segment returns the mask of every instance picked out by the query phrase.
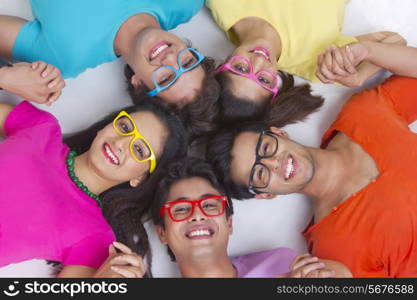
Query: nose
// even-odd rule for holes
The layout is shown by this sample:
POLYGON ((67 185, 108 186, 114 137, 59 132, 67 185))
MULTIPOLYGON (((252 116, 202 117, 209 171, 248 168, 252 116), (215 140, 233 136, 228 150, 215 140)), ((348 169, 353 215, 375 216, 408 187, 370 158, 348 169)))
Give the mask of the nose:
POLYGON ((193 213, 190 219, 188 220, 191 222, 201 221, 206 219, 206 217, 199 207, 198 205, 195 205, 193 213))
POLYGON ((114 144, 116 149, 114 150, 118 153, 125 153, 129 152, 130 142, 132 138, 131 136, 124 136, 118 135, 120 136, 117 136, 114 144))
POLYGON ((178 69, 179 67, 177 63, 177 53, 174 52, 176 51, 168 51, 161 60, 161 65, 167 65, 175 68, 178 69))
POLYGON ((277 158, 275 157, 272 157, 268 158, 264 158, 260 160, 270 171, 271 173, 276 172, 279 170, 279 163, 277 158))
POLYGON ((263 69, 266 69, 266 63, 265 59, 259 56, 252 54, 250 61, 252 65, 253 71, 253 73, 256 73, 263 69))

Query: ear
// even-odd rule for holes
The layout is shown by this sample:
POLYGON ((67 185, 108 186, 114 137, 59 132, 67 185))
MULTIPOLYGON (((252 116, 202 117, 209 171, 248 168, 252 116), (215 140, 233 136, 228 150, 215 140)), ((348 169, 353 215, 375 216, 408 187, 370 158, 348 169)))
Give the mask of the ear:
POLYGON ((256 199, 271 199, 277 197, 277 195, 269 193, 259 193, 261 194, 257 194, 253 197, 256 199))
POLYGON ((133 85, 135 89, 139 87, 141 85, 140 82, 140 81, 136 75, 135 73, 131 78, 131 84, 133 85))
POLYGON ((289 136, 287 132, 279 128, 272 126, 270 127, 270 131, 271 131, 276 134, 282 137, 289 138, 289 136))
POLYGON ((230 215, 227 221, 229 229, 229 234, 230 236, 233 232, 233 217, 231 216, 230 215))
POLYGON ((156 225, 155 228, 157 234, 161 243, 166 245, 167 243, 166 235, 165 233, 165 229, 160 225, 156 225))
POLYGON ((144 181, 147 177, 147 173, 145 173, 143 174, 137 178, 133 179, 132 178, 129 182, 131 187, 134 187, 132 188, 139 186, 143 180, 144 181))

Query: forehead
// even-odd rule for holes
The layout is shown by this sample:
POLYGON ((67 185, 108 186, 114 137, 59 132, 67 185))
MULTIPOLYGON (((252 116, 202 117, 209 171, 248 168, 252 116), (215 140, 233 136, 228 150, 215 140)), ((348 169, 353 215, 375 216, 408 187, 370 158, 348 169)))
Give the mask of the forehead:
POLYGON ((200 199, 203 195, 207 194, 220 195, 219 191, 211 185, 211 184, 208 180, 201 177, 191 177, 193 178, 182 179, 173 184, 170 189, 167 198, 167 202, 174 201, 180 198, 185 198, 189 200, 196 200, 200 199))
POLYGON ((168 131, 164 124, 162 123, 154 113, 147 111, 142 111, 136 112, 130 114, 135 123, 136 126, 139 132, 148 142, 151 146, 153 150, 156 154, 160 155, 162 151, 163 145, 165 142, 168 135, 168 131))
POLYGON ((249 176, 256 157, 255 153, 256 151, 256 145, 259 139, 260 133, 252 132, 243 132, 237 136, 233 144, 231 155, 232 159, 231 160, 230 170, 232 179, 235 183, 240 184, 247 186, 249 180, 249 176))
POLYGON ((266 101, 272 97, 272 93, 259 85, 258 83, 251 79, 243 76, 241 76, 225 70, 224 72, 227 72, 226 76, 229 78, 230 83, 229 87, 233 95, 239 98, 248 99, 254 102, 261 102, 266 101))
POLYGON ((182 74, 181 75, 174 84, 172 84, 169 88, 158 94, 158 95, 169 103, 174 104, 179 103, 177 102, 187 103, 191 102, 196 96, 199 91, 201 91, 203 82, 205 75, 205 73, 200 64, 199 66, 189 71, 182 74))

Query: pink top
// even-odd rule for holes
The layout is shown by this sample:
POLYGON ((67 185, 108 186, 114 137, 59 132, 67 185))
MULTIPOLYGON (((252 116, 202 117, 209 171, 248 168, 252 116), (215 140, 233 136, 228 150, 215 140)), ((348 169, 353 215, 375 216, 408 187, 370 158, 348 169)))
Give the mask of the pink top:
POLYGON ((113 231, 102 215, 101 210, 96 201, 85 194, 74 184, 68 174, 66 166, 66 159, 69 149, 62 141, 61 131, 57 120, 49 113, 38 109, 25 101, 15 107, 8 116, 4 125, 7 138, 0 145, 0 266, 32 259, 44 259, 58 261, 65 265, 81 265, 96 268, 100 266, 108 256, 108 245, 115 240, 113 231))

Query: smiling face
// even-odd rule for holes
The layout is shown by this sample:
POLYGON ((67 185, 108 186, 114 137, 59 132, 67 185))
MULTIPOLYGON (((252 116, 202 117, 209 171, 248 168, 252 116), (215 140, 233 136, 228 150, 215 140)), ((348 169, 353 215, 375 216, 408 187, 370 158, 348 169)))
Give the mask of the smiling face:
MULTIPOLYGON (((96 137, 93 142, 88 153, 88 158, 89 164, 95 171, 97 175, 114 185, 129 181, 132 186, 136 186, 149 175, 150 161, 142 162, 138 162, 132 155, 130 149, 130 143, 134 136, 123 136, 116 132, 113 124, 109 124, 98 132, 96 137)), ((132 113, 131 116, 138 130, 148 142, 152 148, 158 160, 162 153, 168 134, 167 128, 164 125, 152 112, 144 111, 132 113)), ((143 143, 135 142, 133 151, 139 156, 146 155, 148 150, 143 143), (143 145, 143 149, 139 148, 143 145)))
MULTIPOLYGON (((207 217, 196 205, 193 215, 187 220, 180 222, 175 222, 165 212, 164 219, 165 226, 157 225, 156 229, 162 243, 167 244, 171 249, 175 255, 177 261, 186 260, 197 260, 202 259, 207 260, 214 259, 220 255, 227 255, 227 247, 229 236, 232 232, 232 217, 227 218, 225 212, 221 215, 213 217, 207 217)), ((221 194, 207 180, 200 177, 194 177, 187 179, 182 179, 172 185, 167 196, 167 203, 179 200, 197 200, 209 196, 221 194)))
MULTIPOLYGON (((128 58, 129 65, 131 66, 135 74, 132 78, 132 84, 136 87, 143 84, 150 90, 154 90, 155 86, 152 80, 152 73, 161 66, 166 65, 178 69, 178 53, 187 46, 183 41, 176 36, 163 30, 154 28, 150 28, 142 31, 138 34, 135 46, 133 57, 128 58)), ((206 74, 200 64, 193 69, 184 73, 168 88, 157 95, 169 104, 174 104, 183 105, 193 101, 198 93, 202 88, 202 83, 206 74)), ((187 50, 183 58, 185 63, 190 63, 189 61, 196 58, 187 50)), ((159 77, 157 80, 160 85, 166 78, 159 77)))
MULTIPOLYGON (((249 78, 243 77, 226 70, 224 71, 229 80, 229 87, 233 95, 239 98, 244 99, 258 103, 263 103, 269 101, 273 97, 273 93, 262 87, 255 81, 249 78)), ((241 56, 247 59, 253 65, 253 73, 256 73, 262 70, 268 70, 276 75, 277 69, 277 63, 275 57, 268 49, 266 46, 252 44, 250 45, 246 45, 242 44, 234 50, 230 57, 235 56, 241 56)), ((260 78, 261 82, 264 79, 260 78)))
MULTIPOLYGON (((314 175, 315 168, 313 158, 305 147, 289 139, 285 132, 275 127, 271 127, 271 131, 278 142, 277 150, 272 157, 260 159, 259 161, 269 170, 269 181, 266 176, 266 169, 255 169, 253 176, 257 182, 264 182, 268 187, 256 190, 259 194, 260 198, 269 194, 275 195, 301 192, 312 179, 314 175)), ((231 165, 231 178, 236 183, 248 187, 249 178, 255 161, 255 149, 260 137, 260 133, 246 131, 237 136, 234 142, 231 153, 232 158, 231 165)), ((259 149, 258 154, 269 153, 269 148, 274 146, 274 139, 266 138, 259 149)))

